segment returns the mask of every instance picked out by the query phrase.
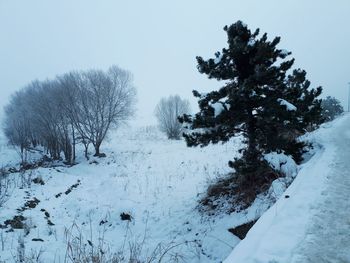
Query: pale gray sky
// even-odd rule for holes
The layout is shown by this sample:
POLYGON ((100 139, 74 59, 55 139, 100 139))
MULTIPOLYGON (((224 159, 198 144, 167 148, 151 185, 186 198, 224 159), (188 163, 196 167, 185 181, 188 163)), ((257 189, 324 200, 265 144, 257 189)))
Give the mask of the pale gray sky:
POLYGON ((105 69, 114 63, 133 72, 138 92, 138 115, 137 122, 141 124, 150 124, 154 123, 153 110, 160 97, 175 94, 191 99, 193 103, 191 90, 207 91, 219 85, 213 80, 208 80, 196 70, 195 55, 209 57, 226 45, 226 36, 222 28, 227 24, 231 24, 240 18, 252 29, 260 26, 261 32, 267 32, 271 38, 277 35, 283 37, 279 47, 292 51, 296 60, 295 67, 300 67, 306 70, 314 88, 321 84, 324 88, 324 94, 335 96, 346 106, 348 81, 350 81, 350 25, 350 0, 329 1, 323 0, 266 0, 244 1, 228 0, 224 1, 202 0, 149 0, 145 1, 127 0, 123 1, 115 0, 0 0, 0 108, 4 105, 12 92, 19 89, 32 80, 50 78, 71 70, 97 68, 105 69))

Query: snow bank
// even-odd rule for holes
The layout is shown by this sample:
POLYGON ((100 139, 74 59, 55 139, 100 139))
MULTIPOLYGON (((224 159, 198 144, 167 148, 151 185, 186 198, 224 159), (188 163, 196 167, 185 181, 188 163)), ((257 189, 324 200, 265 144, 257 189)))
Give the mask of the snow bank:
POLYGON ((268 196, 273 197, 274 201, 281 197, 284 192, 291 183, 297 174, 298 170, 298 167, 294 160, 289 156, 282 153, 272 152, 264 155, 264 159, 268 162, 273 169, 277 171, 282 173, 284 176, 273 181, 271 186, 268 192, 268 196))
MULTIPOLYGON (((240 242, 235 248, 231 254, 224 262, 227 263, 239 263, 292 262, 296 262, 296 257, 293 253, 301 242, 305 239, 307 226, 311 220, 312 216, 316 211, 316 205, 326 186, 326 181, 332 166, 332 163, 336 155, 336 147, 333 142, 334 138, 334 133, 338 130, 344 129, 343 124, 349 121, 349 115, 348 115, 337 120, 330 125, 328 124, 324 125, 318 130, 306 137, 314 142, 322 145, 311 159, 307 163, 303 164, 298 175, 291 185, 284 193, 284 198, 279 199, 258 221, 248 233, 245 239, 240 242)), ((274 167, 278 167, 281 161, 288 161, 288 158, 272 154, 265 157, 274 167)))
POLYGON ((286 177, 295 177, 298 171, 298 167, 297 165, 291 156, 286 155, 283 153, 279 153, 273 152, 264 155, 264 159, 269 163, 272 168, 283 173, 286 177))

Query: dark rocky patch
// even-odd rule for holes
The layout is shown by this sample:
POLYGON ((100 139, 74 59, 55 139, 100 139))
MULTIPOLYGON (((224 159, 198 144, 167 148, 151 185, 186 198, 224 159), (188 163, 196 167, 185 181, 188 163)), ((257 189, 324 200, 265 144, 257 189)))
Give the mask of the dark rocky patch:
POLYGON ((67 196, 70 192, 71 193, 72 190, 76 188, 80 185, 80 180, 77 180, 77 183, 74 184, 65 191, 65 193, 67 196))
POLYGON ((38 177, 32 180, 34 182, 32 183, 43 185, 45 185, 45 183, 42 178, 38 177))
POLYGON ((254 221, 249 222, 241 225, 234 228, 231 228, 227 230, 230 232, 242 240, 243 239, 245 238, 248 232, 257 221, 258 220, 254 220, 254 221))
POLYGON ((132 220, 132 216, 130 214, 126 213, 125 214, 124 212, 120 214, 120 217, 122 221, 131 221, 132 220))
POLYGON ((40 238, 33 238, 32 241, 39 242, 44 242, 44 240, 40 238))
POLYGON ((46 221, 47 219, 47 224, 51 226, 56 225, 49 219, 50 217, 50 213, 44 209, 41 209, 41 212, 43 212, 45 216, 46 221))
POLYGON ((106 220, 101 220, 99 224, 100 226, 107 223, 109 222, 106 220))
POLYGON ((40 200, 35 197, 33 199, 26 202, 23 207, 17 209, 18 212, 23 212, 29 209, 33 209, 37 206, 40 201, 40 200))
POLYGON ((14 167, 12 167, 8 169, 8 172, 11 173, 17 173, 20 171, 14 167))
POLYGON ((22 222, 26 220, 27 219, 23 216, 21 215, 17 215, 12 218, 14 219, 11 219, 4 221, 4 223, 6 227, 9 226, 13 229, 23 229, 24 227, 24 223, 22 222))
POLYGON ((40 200, 35 197, 34 198, 33 200, 30 200, 25 203, 25 207, 31 208, 32 209, 36 207, 40 201, 40 200))

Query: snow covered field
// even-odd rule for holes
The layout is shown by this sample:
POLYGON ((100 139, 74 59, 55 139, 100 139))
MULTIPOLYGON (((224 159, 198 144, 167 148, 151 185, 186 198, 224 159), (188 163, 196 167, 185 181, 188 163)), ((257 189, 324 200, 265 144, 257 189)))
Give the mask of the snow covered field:
POLYGON ((7 165, 14 165, 19 162, 18 161, 19 156, 18 155, 14 149, 7 146, 6 140, 4 135, 3 134, 1 130, 0 132, 0 168, 7 165))
POLYGON ((286 198, 282 198, 265 213, 252 228, 245 239, 238 245, 224 263, 248 263, 269 262, 273 263, 328 262, 346 263, 350 261, 350 205, 349 201, 350 177, 349 151, 350 147, 350 115, 348 114, 330 123, 324 124, 322 128, 308 135, 308 139, 318 144, 322 147, 309 162, 303 165, 296 179, 284 194, 286 198))
MULTIPOLYGON (((120 252, 128 256, 131 248, 139 250, 139 257, 145 259, 158 249, 163 253, 166 249, 170 249, 163 262, 169 262, 171 256, 181 258, 180 262, 221 262, 239 241, 228 229, 259 217, 269 206, 258 201, 249 210, 242 213, 212 217, 202 217, 196 209, 199 200, 212 180, 229 172, 227 162, 235 157, 240 146, 240 139, 233 139, 228 144, 211 146, 204 148, 187 148, 184 141, 170 141, 153 129, 145 129, 136 131, 122 131, 113 135, 103 148, 108 158, 85 160, 80 156, 78 165, 72 167, 40 168, 24 175, 16 174, 9 175, 15 180, 17 187, 11 189, 11 197, 0 210, 0 223, 19 215, 26 217, 24 230, 20 229, 8 232, 9 228, 0 229, 0 262, 13 262, 18 255, 19 247, 24 242, 26 258, 41 253, 40 258, 43 262, 65 262, 68 240, 72 243, 77 241, 77 236, 81 238, 82 246, 90 250, 92 247, 89 241, 96 247, 101 244, 111 253, 120 252), (41 200, 35 207, 22 209, 27 201, 41 200), (132 216, 131 222, 120 220, 122 212, 132 216), (29 180, 41 177, 45 185, 35 184, 29 180)), ((2 145, 1 157, 7 160, 17 158, 16 152, 2 145)))
MULTIPOLYGON (((11 182, 10 197, 0 210, 0 223, 21 215, 25 217, 24 228, 11 231, 7 228, 0 229, 0 262, 15 262, 22 250, 28 262, 39 255, 40 262, 72 262, 68 259, 84 251, 88 254, 102 248, 106 256, 114 253, 129 258, 131 254, 140 259, 148 259, 154 255, 160 256, 166 252, 162 262, 169 262, 176 257, 181 262, 220 262, 227 258, 226 262, 349 262, 349 253, 338 249, 349 243, 347 232, 350 222, 344 222, 349 214, 349 205, 345 196, 338 192, 339 186, 343 183, 344 193, 350 181, 343 181, 349 170, 346 162, 348 155, 336 158, 336 152, 340 151, 340 146, 348 145, 350 140, 348 123, 350 116, 346 115, 332 123, 323 125, 321 129, 306 136, 316 144, 313 158, 302 166, 297 178, 284 194, 283 182, 275 181, 268 196, 260 198, 246 211, 229 215, 221 214, 210 217, 201 215, 195 207, 212 181, 230 172, 227 162, 236 156, 241 145, 239 137, 226 144, 213 145, 203 148, 187 148, 184 141, 170 141, 153 128, 122 130, 112 135, 109 141, 104 144, 103 151, 107 154, 106 158, 91 158, 88 162, 80 155, 78 165, 71 167, 40 168, 22 175, 18 173, 10 175, 11 182), (282 196, 280 200, 264 214, 242 242, 230 233, 228 229, 253 220, 262 215, 274 200, 282 196), (329 251, 328 255, 339 260, 332 261, 321 257, 318 248, 329 251), (343 234, 342 238, 334 240, 334 246, 328 246, 329 235, 336 236, 339 231, 343 234), (344 215, 340 218, 331 216, 339 206, 344 215), (131 216, 131 221, 120 220, 123 213, 131 216), (45 184, 36 184, 31 181, 36 178, 41 178, 45 184), (328 226, 331 222, 335 225, 331 230, 328 226), (335 203, 336 198, 345 202, 335 203)), ((6 146, 3 138, 0 147, 1 165, 13 165, 18 156, 14 150, 6 146)), ((276 160, 287 161, 286 157, 270 154, 265 157, 272 165, 277 166, 276 160)), ((293 176, 298 172, 293 165, 285 165, 283 171, 293 176)))

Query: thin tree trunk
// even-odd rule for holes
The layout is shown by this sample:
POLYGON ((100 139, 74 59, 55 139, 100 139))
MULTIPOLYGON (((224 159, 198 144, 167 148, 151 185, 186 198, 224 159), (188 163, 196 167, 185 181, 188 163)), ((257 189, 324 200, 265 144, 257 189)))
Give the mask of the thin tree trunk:
POLYGON ((76 144, 75 133, 73 125, 72 126, 72 140, 73 140, 72 144, 73 150, 72 159, 72 163, 75 163, 76 157, 76 144))
POLYGON ((83 141, 83 143, 85 150, 84 151, 85 157, 88 161, 89 159, 88 152, 89 144, 87 141, 86 143, 84 139, 83 141))
POLYGON ((256 147, 257 147, 256 128, 256 121, 254 118, 254 117, 250 111, 248 114, 249 120, 247 124, 247 131, 248 143, 248 147, 246 153, 247 162, 251 163, 249 164, 253 164, 257 161, 258 157, 258 153, 256 147))
POLYGON ((93 156, 100 156, 100 144, 96 144, 94 145, 95 149, 95 155, 93 156))

